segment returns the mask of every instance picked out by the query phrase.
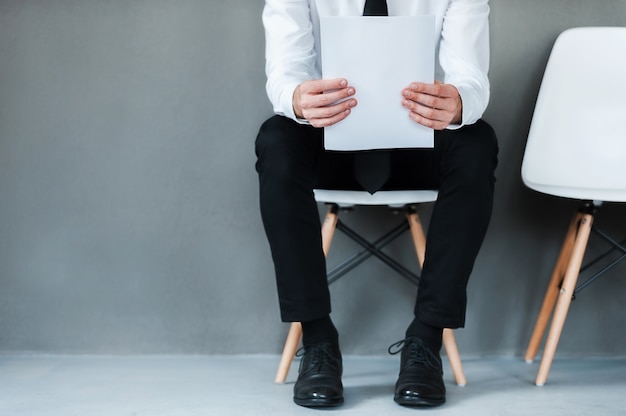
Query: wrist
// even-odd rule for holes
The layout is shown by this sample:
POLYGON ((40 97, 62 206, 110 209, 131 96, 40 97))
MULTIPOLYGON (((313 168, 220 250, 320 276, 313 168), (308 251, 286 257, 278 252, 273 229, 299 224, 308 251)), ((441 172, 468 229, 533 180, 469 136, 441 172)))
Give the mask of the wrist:
POLYGON ((452 121, 451 124, 455 124, 459 125, 462 124, 463 118, 463 104, 462 99, 460 95, 457 90, 457 109, 455 115, 455 116, 452 121))
POLYGON ((299 97, 300 85, 298 85, 295 89, 292 98, 292 108, 295 116, 300 119, 304 119, 301 106, 300 107, 299 97))

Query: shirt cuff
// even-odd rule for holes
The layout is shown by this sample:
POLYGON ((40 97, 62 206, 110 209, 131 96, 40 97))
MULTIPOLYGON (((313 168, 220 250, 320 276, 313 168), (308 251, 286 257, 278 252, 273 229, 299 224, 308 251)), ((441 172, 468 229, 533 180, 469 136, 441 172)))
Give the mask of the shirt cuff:
POLYGON ((286 85, 283 89, 277 104, 274 108, 274 112, 279 115, 282 115, 291 119, 295 121, 300 124, 305 124, 309 125, 308 120, 300 118, 296 116, 293 107, 293 94, 299 83, 293 83, 286 85))
POLYGON ((457 84, 456 87, 461 99, 463 108, 462 111, 461 123, 455 124, 451 124, 446 128, 450 130, 455 130, 467 125, 475 124, 480 118, 484 110, 482 108, 477 97, 475 97, 474 92, 471 87, 457 84))

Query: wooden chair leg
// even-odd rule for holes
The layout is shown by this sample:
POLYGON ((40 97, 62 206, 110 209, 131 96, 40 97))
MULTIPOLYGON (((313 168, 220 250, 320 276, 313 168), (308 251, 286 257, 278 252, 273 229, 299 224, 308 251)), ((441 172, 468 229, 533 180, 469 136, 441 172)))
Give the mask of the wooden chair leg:
POLYGON ((464 372, 459 352, 455 339, 453 329, 445 328, 443 332, 443 343, 452 371, 456 384, 460 386, 465 386, 467 382, 464 372))
POLYGON ((542 387, 545 384, 566 318, 570 306, 582 263, 592 226, 593 218, 593 214, 584 214, 581 219, 569 264, 568 264, 559 294, 546 344, 535 384, 542 387))
POLYGON ((420 268, 423 267, 424 259, 425 255, 426 241, 424 230, 419 216, 415 210, 411 209, 411 210, 407 212, 407 219, 409 223, 412 238, 416 252, 416 254, 420 268))
POLYGON ((286 379, 292 362, 295 356, 302 334, 302 328, 300 322, 292 322, 289 330, 279 365, 275 378, 275 383, 284 383, 286 379))
MULTIPOLYGON (((302 327, 300 322, 293 322, 290 327, 280 360, 278 369, 275 378, 275 383, 284 383, 287 377, 291 365, 295 356, 302 334, 302 327)), ((331 245, 338 218, 338 206, 334 204, 329 208, 322 225, 322 246, 325 257, 327 255, 331 245)))
MULTIPOLYGON (((447 354, 456 383, 460 386, 465 386, 467 382, 463 369, 458 348, 456 342, 452 328, 445 328, 443 332, 443 344, 447 354)), ((419 216, 415 210, 412 209, 406 213, 409 224, 412 238, 420 267, 423 266, 425 255, 426 240, 424 231, 419 216)))
POLYGON ((322 238, 322 245, 323 251, 325 256, 327 256, 333 239, 336 226, 338 219, 338 211, 339 207, 334 203, 328 210, 323 223, 321 232, 322 238))
POLYGON ((531 338, 526 351, 525 357, 526 363, 531 363, 535 358, 541 342, 545 333, 549 319, 552 313, 562 283, 566 268, 570 260, 579 224, 583 214, 578 212, 573 216, 567 232, 557 261, 550 280, 531 338))

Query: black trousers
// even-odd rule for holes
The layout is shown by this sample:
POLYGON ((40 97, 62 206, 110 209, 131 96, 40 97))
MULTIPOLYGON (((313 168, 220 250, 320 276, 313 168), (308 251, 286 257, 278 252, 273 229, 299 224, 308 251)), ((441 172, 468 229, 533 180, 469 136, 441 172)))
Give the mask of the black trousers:
MULTIPOLYGON (((434 206, 428 229, 425 259, 417 294, 415 313, 419 320, 429 325, 442 328, 456 328, 464 326, 466 305, 466 287, 491 216, 498 148, 495 134, 489 125, 482 121, 454 130, 436 131, 434 149, 393 150, 391 156, 391 176, 383 190, 439 189, 439 196, 434 206)), ((331 312, 330 296, 326 278, 326 265, 322 247, 319 213, 313 192, 314 188, 329 189, 362 190, 353 175, 353 154, 348 152, 326 152, 323 147, 323 129, 300 124, 281 116, 274 116, 263 124, 256 139, 257 171, 259 175, 261 215, 273 258, 282 320, 286 322, 304 322, 320 318, 331 312)))

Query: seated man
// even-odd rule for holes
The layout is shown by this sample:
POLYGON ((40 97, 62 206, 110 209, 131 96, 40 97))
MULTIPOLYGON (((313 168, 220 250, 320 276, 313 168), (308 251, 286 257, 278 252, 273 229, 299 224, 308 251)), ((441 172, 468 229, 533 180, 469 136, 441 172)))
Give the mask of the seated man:
POLYGON ((394 400, 401 405, 418 406, 440 405, 446 401, 440 353, 443 328, 458 328, 464 326, 466 303, 466 286, 490 219, 494 189, 498 147, 492 128, 480 119, 489 101, 489 82, 487 76, 489 61, 488 0, 266 0, 263 16, 266 38, 267 92, 276 114, 262 125, 256 140, 257 170, 259 175, 261 214, 274 262, 282 321, 302 322, 304 353, 294 391, 294 402, 309 407, 337 406, 343 403, 342 364, 337 331, 330 318, 331 307, 321 240, 319 213, 312 189, 389 190, 439 189, 439 196, 432 213, 427 240, 427 250, 412 320, 397 348, 402 354, 394 400), (397 95, 411 120, 435 130, 435 148, 387 151, 388 170, 376 175, 374 184, 366 178, 369 168, 356 153, 324 151, 323 128, 340 122, 358 109, 358 93, 347 79, 320 79, 319 15, 341 15, 355 16, 362 15, 402 15, 431 14, 435 16, 438 35, 435 84, 412 82, 397 95))

